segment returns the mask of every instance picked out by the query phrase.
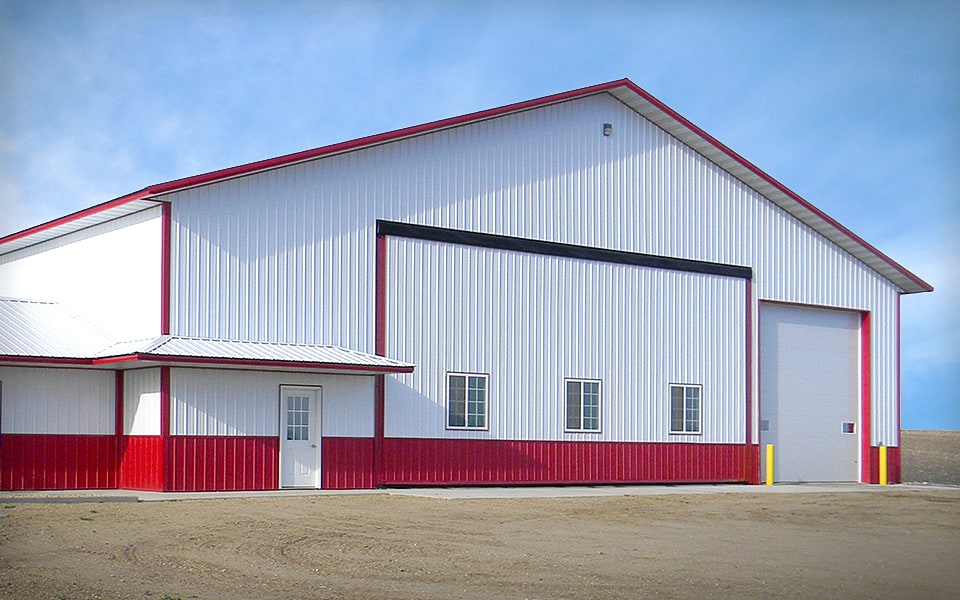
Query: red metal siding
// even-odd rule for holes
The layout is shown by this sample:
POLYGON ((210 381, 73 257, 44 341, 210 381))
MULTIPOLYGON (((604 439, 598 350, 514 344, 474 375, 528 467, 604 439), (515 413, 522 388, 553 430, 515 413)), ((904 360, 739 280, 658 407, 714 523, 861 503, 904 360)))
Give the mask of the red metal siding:
POLYGON ((325 489, 348 489, 371 488, 376 487, 374 476, 374 462, 375 442, 374 438, 323 437, 322 442, 322 454, 321 487, 325 489))
POLYGON ((116 466, 116 440, 115 436, 91 435, 8 434, 3 434, 0 446, 0 489, 9 490, 90 489, 108 489, 117 487, 116 466))
MULTIPOLYGON (((901 453, 899 447, 887 447, 887 469, 888 483, 902 483, 901 466, 901 453)), ((870 467, 869 480, 863 483, 871 483, 875 484, 879 483, 879 447, 871 446, 869 450, 870 460, 870 467)))
POLYGON ((126 489, 157 491, 163 491, 163 444, 160 436, 124 436, 120 442, 119 455, 119 487, 126 489))
POLYGON ((465 485, 590 483, 721 482, 750 481, 750 446, 735 444, 524 441, 387 438, 384 440, 383 475, 385 485, 461 484, 465 485))
POLYGON ((169 491, 229 491, 278 489, 279 439, 275 437, 182 436, 172 436, 166 441, 167 447, 169 491))

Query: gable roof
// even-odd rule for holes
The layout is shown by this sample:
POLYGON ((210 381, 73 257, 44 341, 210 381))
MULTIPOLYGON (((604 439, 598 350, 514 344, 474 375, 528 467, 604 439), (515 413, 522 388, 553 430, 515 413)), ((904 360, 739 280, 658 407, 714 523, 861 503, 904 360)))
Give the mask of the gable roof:
POLYGON ((729 148, 628 79, 622 79, 566 92, 366 137, 153 185, 136 192, 61 218, 0 238, 0 255, 152 206, 168 193, 403 139, 600 93, 608 93, 701 154, 816 231, 894 283, 905 293, 932 292, 933 287, 753 164, 729 148))
POLYGON ((95 361, 99 365, 135 361, 141 366, 145 364, 171 364, 188 366, 247 367, 302 370, 306 369, 323 372, 347 372, 357 374, 392 373, 406 373, 414 371, 414 365, 385 357, 360 352, 343 347, 216 339, 194 338, 179 336, 163 335, 153 339, 115 344, 100 351, 95 361))

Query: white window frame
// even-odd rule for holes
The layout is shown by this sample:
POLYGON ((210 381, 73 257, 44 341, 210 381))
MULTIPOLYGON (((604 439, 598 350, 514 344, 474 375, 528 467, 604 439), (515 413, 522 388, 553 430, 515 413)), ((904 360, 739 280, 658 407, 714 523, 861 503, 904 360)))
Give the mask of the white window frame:
POLYGON ((669 385, 668 404, 669 434, 677 435, 702 435, 703 425, 703 386, 699 384, 672 383, 669 385), (682 389, 682 429, 678 429, 674 428, 674 389, 682 389), (691 390, 696 390, 696 411, 695 430, 690 428, 691 420, 690 418, 691 408, 688 403, 692 399, 687 392, 691 390))
POLYGON ((565 378, 563 388, 563 403, 564 431, 571 433, 601 433, 602 397, 602 381, 598 379, 576 378, 565 378), (596 427, 592 428, 588 428, 584 426, 586 419, 584 412, 584 383, 596 384, 597 405, 596 408, 596 427), (570 426, 569 384, 576 383, 580 384, 579 397, 579 426, 575 428, 570 426))
POLYGON ((447 372, 445 379, 445 394, 446 398, 445 425, 447 430, 463 430, 480 431, 489 430, 489 410, 490 400, 489 377, 488 373, 466 372, 447 372), (463 425, 451 425, 452 416, 451 381, 455 376, 464 378, 464 401, 463 425), (469 397, 471 378, 483 379, 483 411, 479 414, 483 421, 482 425, 469 425, 471 415, 470 410, 470 401, 469 397))

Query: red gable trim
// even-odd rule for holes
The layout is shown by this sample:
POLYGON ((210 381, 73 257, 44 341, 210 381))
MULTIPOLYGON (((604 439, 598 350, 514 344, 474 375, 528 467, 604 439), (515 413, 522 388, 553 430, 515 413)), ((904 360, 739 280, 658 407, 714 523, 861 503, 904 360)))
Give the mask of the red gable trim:
POLYGON ((0 238, 0 245, 43 232, 133 201, 265 170, 281 167, 291 164, 427 133, 446 128, 491 118, 513 112, 530 109, 574 98, 605 91, 622 85, 629 80, 623 80, 602 84, 451 118, 436 121, 286 155, 152 185, 141 190, 16 233, 0 238))
POLYGON ((134 201, 148 198, 152 194, 145 189, 115 199, 41 224, 0 238, 0 245, 14 241, 46 231, 129 203, 134 201))
POLYGON ((450 118, 440 120, 304 151, 215 171, 152 186, 146 189, 152 194, 160 194, 260 171, 392 141, 491 118, 601 92, 628 84, 640 90, 627 79, 596 85, 571 91, 450 118))
POLYGON ((643 98, 748 170, 831 225, 885 262, 928 292, 933 291, 933 287, 831 217, 780 182, 681 115, 641 88, 628 79, 624 79, 614 83, 614 87, 622 85, 643 98))
POLYGON ((410 127, 259 161, 153 185, 129 195, 0 239, 0 245, 50 229, 70 222, 132 201, 296 163, 466 124, 620 88, 625 88, 637 95, 743 167, 809 211, 893 268, 925 291, 933 291, 933 287, 759 168, 628 79, 621 79, 561 93, 410 127))

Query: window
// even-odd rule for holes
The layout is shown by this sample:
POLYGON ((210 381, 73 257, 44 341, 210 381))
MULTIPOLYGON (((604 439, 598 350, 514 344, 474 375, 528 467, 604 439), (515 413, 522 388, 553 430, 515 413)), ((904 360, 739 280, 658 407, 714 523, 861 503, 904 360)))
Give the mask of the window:
POLYGON ((286 424, 287 430, 287 440, 309 440, 309 414, 310 398, 306 396, 291 395, 287 397, 287 420, 286 424))
POLYGON ((670 385, 670 433, 697 434, 701 433, 701 385, 670 385))
POLYGON ((599 432, 600 428, 599 414, 600 410, 600 382, 593 380, 579 380, 567 379, 566 384, 566 431, 588 431, 599 432))
POLYGON ((487 376, 480 374, 469 374, 447 373, 447 401, 448 409, 447 428, 487 429, 487 376))

